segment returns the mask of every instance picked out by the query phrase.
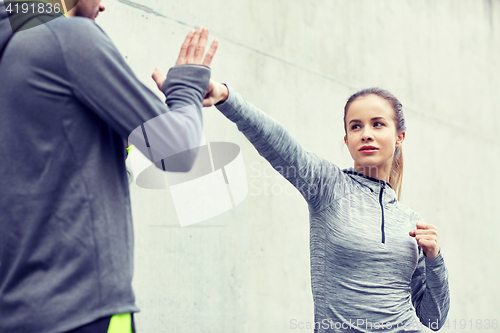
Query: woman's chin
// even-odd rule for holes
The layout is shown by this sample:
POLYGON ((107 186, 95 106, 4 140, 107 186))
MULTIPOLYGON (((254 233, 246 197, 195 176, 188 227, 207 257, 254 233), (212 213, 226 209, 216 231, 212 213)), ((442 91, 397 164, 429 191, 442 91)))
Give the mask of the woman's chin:
POLYGON ((380 166, 380 163, 377 163, 377 161, 375 161, 367 159, 364 159, 360 161, 356 161, 355 166, 355 167, 366 168, 376 168, 380 166))

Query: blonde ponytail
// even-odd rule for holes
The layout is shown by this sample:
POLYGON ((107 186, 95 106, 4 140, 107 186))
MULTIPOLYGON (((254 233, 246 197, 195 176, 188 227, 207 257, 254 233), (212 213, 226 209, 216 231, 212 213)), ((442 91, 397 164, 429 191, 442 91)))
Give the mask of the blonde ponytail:
POLYGON ((396 148, 394 155, 390 174, 389 183, 396 193, 399 202, 401 194, 402 188, 402 183, 404 163, 403 156, 402 146, 396 148))

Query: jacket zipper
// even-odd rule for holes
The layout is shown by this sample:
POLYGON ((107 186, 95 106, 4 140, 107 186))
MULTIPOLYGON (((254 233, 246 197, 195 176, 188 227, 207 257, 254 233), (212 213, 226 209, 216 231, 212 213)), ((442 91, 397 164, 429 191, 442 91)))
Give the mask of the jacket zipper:
POLYGON ((382 217, 381 231, 382 233, 382 243, 385 243, 385 231, 384 222, 385 224, 384 217, 384 211, 382 198, 383 194, 383 191, 385 187, 385 183, 382 181, 381 180, 381 185, 379 197, 379 201, 381 209, 382 217))

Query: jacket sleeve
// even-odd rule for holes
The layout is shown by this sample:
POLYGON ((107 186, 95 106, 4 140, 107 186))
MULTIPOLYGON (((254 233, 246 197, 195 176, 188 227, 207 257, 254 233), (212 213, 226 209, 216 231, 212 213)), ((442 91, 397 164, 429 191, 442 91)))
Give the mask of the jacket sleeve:
POLYGON ((419 248, 420 253, 417 267, 412 277, 411 284, 411 299, 417 315, 422 324, 437 332, 445 323, 448 313, 450 305, 450 295, 448 281, 448 273, 441 251, 435 259, 429 259, 424 255, 422 250, 419 248))
POLYGON ((297 188, 308 203, 316 209, 321 209, 321 207, 330 203, 337 192, 341 191, 340 183, 344 181, 344 177, 342 171, 332 163, 303 148, 281 124, 265 113, 243 99, 241 95, 229 86, 229 95, 226 101, 216 106, 227 118, 235 123, 240 131, 244 134, 257 150, 272 166, 278 172, 288 180, 293 186, 297 188), (333 191, 327 190, 336 187, 333 191))
POLYGON ((176 66, 170 70, 162 90, 166 96, 166 104, 162 101, 138 80, 107 35, 93 21, 82 18, 70 18, 65 25, 65 29, 54 29, 53 33, 58 40, 64 59, 72 89, 77 99, 91 110, 124 138, 126 138, 154 162, 165 170, 174 171, 187 171, 192 167, 202 136, 202 124, 201 103, 210 78, 210 68, 203 66, 192 65, 176 66), (179 157, 175 162, 163 163, 165 159, 174 156, 179 157))

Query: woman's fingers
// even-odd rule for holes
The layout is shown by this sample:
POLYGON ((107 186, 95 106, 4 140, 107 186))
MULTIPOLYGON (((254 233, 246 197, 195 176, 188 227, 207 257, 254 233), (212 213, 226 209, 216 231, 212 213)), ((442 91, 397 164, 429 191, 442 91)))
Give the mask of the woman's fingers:
POLYGON ((205 107, 210 107, 214 105, 215 104, 215 100, 214 99, 210 97, 206 97, 202 102, 202 106, 205 107))
POLYGON ((433 242, 437 242, 437 237, 428 235, 418 235, 416 236, 415 237, 415 238, 417 241, 418 242, 422 240, 433 241, 433 242))
POLYGON ((422 222, 417 222, 416 225, 417 229, 425 229, 423 230, 430 229, 436 229, 436 227, 430 224, 429 224, 422 222))
POLYGON ((203 99, 202 104, 204 107, 208 107, 212 106, 217 103, 217 99, 219 96, 219 92, 216 85, 217 83, 211 79, 210 79, 208 87, 206 92, 204 96, 204 101, 203 99))
POLYGON ((437 236, 437 230, 435 226, 434 225, 428 224, 421 222, 417 222, 416 227, 418 228, 410 232, 410 236, 415 237, 415 235, 422 234, 433 234, 437 236))
POLYGON ((416 225, 417 229, 409 232, 410 236, 414 237, 420 247, 424 250, 424 254, 428 257, 432 259, 436 257, 439 253, 438 235, 436 227, 433 225, 427 224, 419 221, 416 225))
POLYGON ((427 238, 432 239, 430 238, 437 239, 438 237, 438 235, 436 230, 424 230, 426 231, 419 230, 415 230, 414 232, 414 236, 412 237, 419 238, 427 238))
POLYGON ((435 246, 437 245, 435 241, 433 241, 425 239, 422 239, 418 241, 418 245, 423 249, 426 256, 429 257, 434 258, 436 255, 437 257, 437 253, 436 250, 438 251, 439 249, 435 246), (435 254, 432 253, 436 252, 435 254))
POLYGON ((220 102, 227 100, 229 94, 227 86, 210 79, 208 87, 206 92, 204 96, 204 100, 202 102, 202 106, 207 107, 212 106, 220 102))

